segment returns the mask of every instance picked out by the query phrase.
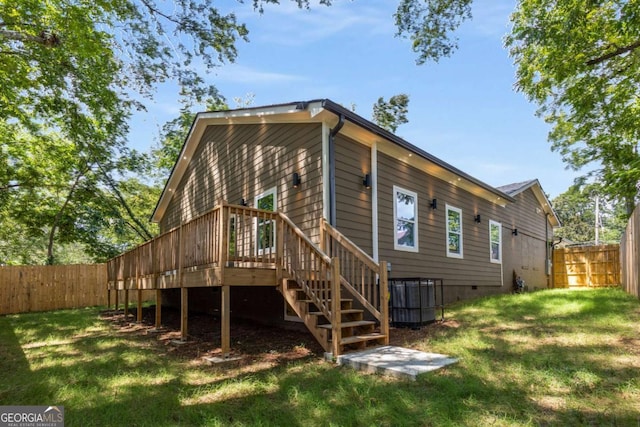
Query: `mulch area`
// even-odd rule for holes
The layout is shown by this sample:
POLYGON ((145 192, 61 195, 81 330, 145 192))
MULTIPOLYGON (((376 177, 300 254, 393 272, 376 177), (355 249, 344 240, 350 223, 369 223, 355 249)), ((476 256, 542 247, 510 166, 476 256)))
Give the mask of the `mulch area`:
MULTIPOLYGON (((178 345, 174 342, 180 340, 180 310, 163 307, 162 314, 162 329, 155 331, 155 306, 143 308, 142 323, 136 323, 136 308, 129 309, 129 318, 125 318, 123 310, 109 310, 101 312, 101 318, 111 324, 118 333, 131 334, 157 341, 163 352, 184 359, 190 359, 198 363, 203 363, 203 357, 221 357, 220 340, 220 320, 216 316, 196 313, 190 313, 188 322, 189 335, 186 343, 178 345)), ((241 364, 267 363, 273 365, 306 358, 321 358, 324 351, 311 334, 305 330, 292 330, 243 320, 233 319, 231 323, 231 357, 241 357, 241 364)), ((423 327, 419 329, 399 328, 391 328, 390 345, 409 347, 418 341, 422 341, 438 328, 455 326, 448 321, 423 327)))

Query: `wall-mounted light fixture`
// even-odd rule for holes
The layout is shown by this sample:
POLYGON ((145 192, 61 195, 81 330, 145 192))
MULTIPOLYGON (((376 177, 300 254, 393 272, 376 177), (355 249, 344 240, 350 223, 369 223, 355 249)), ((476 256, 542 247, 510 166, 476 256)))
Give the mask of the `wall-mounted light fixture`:
POLYGON ((481 216, 480 214, 476 214, 474 217, 474 221, 477 223, 481 223, 481 216))
POLYGON ((367 174, 364 175, 363 180, 363 185, 366 189, 370 189, 371 187, 371 175, 367 173, 367 174))
POLYGON ((517 236, 518 234, 518 229, 516 228, 515 227, 512 231, 512 235, 517 236))
POLYGON ((433 198, 429 205, 433 210, 437 209, 437 199, 433 198))
POLYGON ((243 206, 247 206, 247 202, 246 199, 242 198, 241 197, 240 205, 243 206))
POLYGON ((297 188, 299 187, 301 183, 301 179, 300 175, 296 172, 294 172, 292 178, 292 184, 293 188, 297 188))

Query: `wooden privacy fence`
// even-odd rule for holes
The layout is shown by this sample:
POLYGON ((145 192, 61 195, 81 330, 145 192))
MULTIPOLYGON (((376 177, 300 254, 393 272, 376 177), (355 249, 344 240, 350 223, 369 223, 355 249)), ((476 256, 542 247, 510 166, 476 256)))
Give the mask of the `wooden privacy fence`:
POLYGON ((616 244, 560 248, 554 250, 553 255, 554 287, 559 288, 590 287, 619 286, 621 282, 620 273, 620 246, 616 244))
POLYGON ((640 260, 640 237, 638 233, 640 233, 640 210, 637 205, 634 211, 629 219, 624 233, 621 240, 621 252, 622 286, 625 291, 630 294, 640 298, 640 270, 639 266, 640 260))
POLYGON ((7 314, 54 310, 68 308, 74 308, 101 305, 107 305, 107 294, 106 290, 107 276, 106 264, 86 265, 25 266, 10 266, 0 267, 0 314, 7 314))

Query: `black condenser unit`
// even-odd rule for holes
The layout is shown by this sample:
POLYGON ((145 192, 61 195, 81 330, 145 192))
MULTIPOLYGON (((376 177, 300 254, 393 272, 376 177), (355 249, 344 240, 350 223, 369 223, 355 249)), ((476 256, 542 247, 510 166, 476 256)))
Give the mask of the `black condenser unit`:
POLYGON ((390 312, 392 325, 398 327, 410 327, 414 328, 434 322, 436 319, 436 308, 442 309, 442 321, 444 317, 443 292, 443 283, 442 279, 419 278, 394 278, 388 280, 390 291, 390 312), (436 297, 440 297, 440 304, 436 303, 436 297))

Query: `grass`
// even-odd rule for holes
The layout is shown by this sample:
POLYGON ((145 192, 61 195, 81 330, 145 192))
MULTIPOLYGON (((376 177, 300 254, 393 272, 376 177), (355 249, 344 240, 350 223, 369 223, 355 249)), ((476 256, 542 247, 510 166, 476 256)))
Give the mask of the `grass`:
POLYGON ((348 426, 363 425, 416 426, 605 425, 640 426, 640 302, 615 288, 586 291, 548 291, 519 295, 504 295, 456 305, 447 312, 447 321, 407 335, 407 346, 459 357, 461 362, 439 371, 422 375, 414 382, 357 373, 313 358, 284 364, 217 369, 170 353, 150 337, 115 332, 112 325, 100 320, 98 309, 69 310, 37 314, 12 315, 0 318, 0 405, 65 405, 66 426, 109 426, 113 425, 164 426, 188 425, 201 426, 348 426))

